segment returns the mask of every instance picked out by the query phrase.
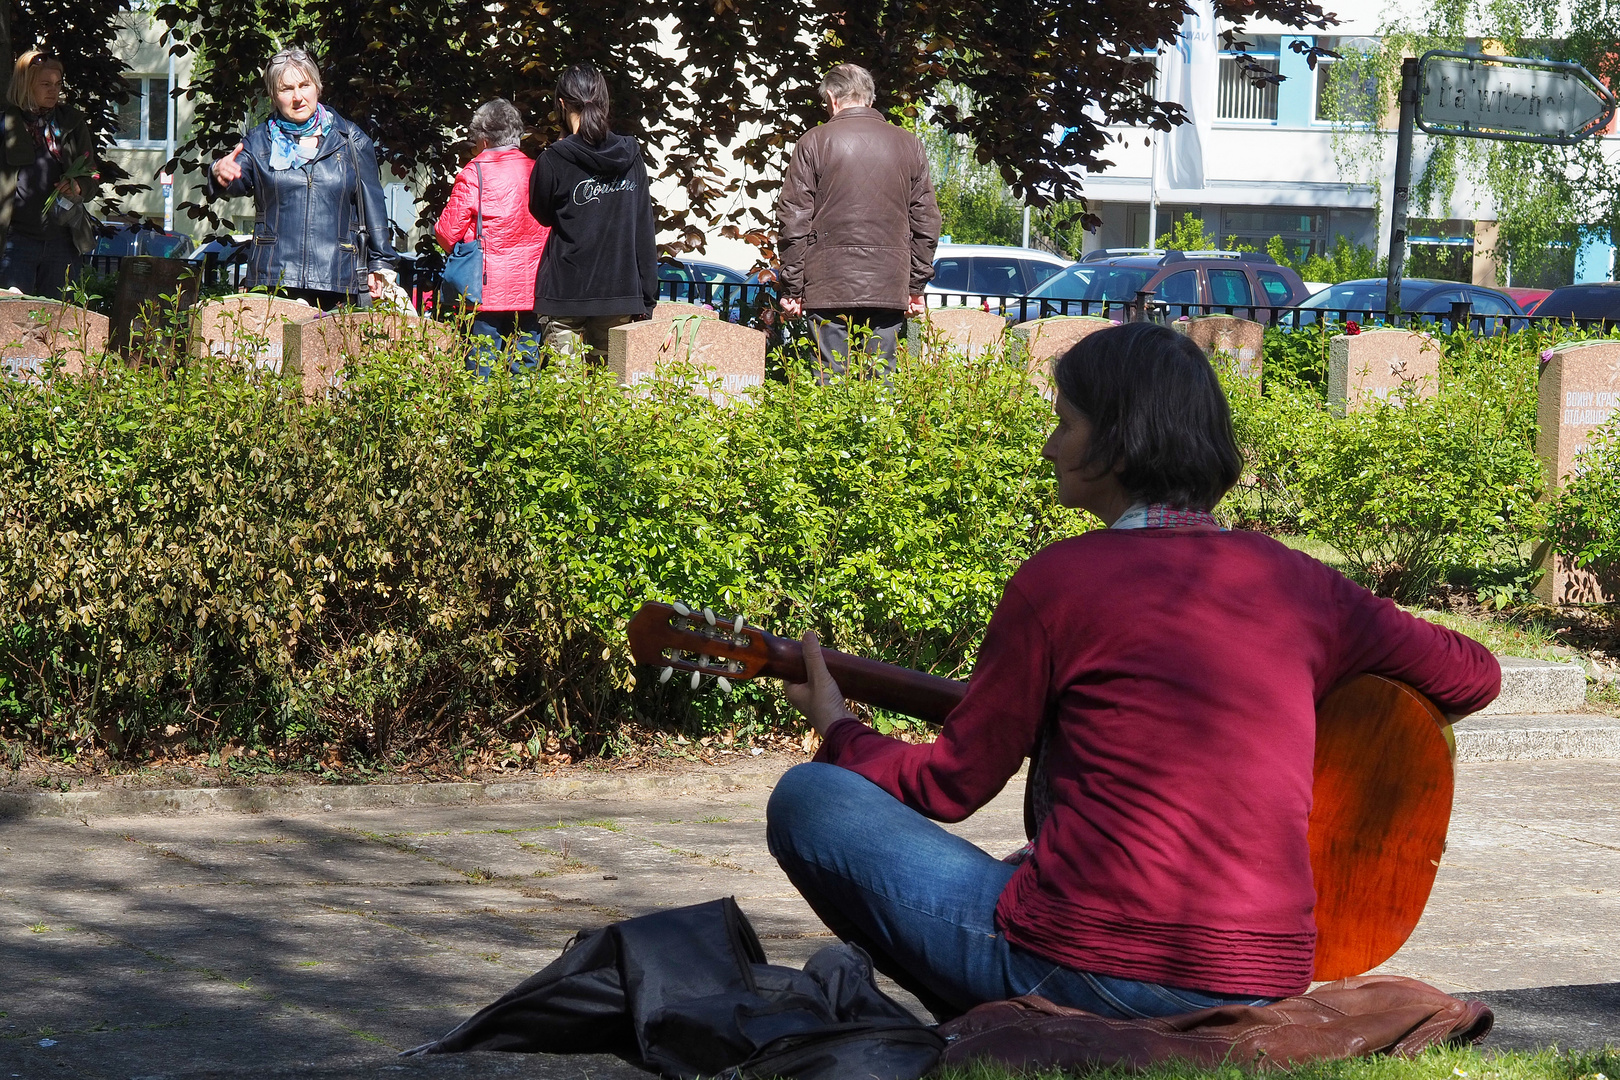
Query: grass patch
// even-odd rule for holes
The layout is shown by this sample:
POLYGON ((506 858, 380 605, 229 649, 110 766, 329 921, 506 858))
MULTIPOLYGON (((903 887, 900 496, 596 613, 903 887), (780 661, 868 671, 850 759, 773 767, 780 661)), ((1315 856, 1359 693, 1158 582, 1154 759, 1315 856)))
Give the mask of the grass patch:
POLYGON ((1564 662, 1573 659, 1572 650, 1559 644, 1551 628, 1537 619, 1492 618, 1430 609, 1408 608, 1415 615, 1479 641, 1496 654, 1564 662))
MULTIPOLYGON (((1436 1047, 1412 1058, 1374 1057, 1311 1064, 1267 1071, 1264 1075, 1303 1080, 1606 1080, 1620 1076, 1620 1049, 1608 1048, 1598 1051, 1498 1051, 1436 1047)), ((1078 1074, 1101 1080, 1243 1080, 1257 1073, 1237 1066, 1202 1067, 1176 1062, 1156 1065, 1140 1071, 1117 1068, 1090 1070, 1080 1074, 1054 1070, 1023 1072, 983 1063, 964 1068, 944 1068, 931 1075, 940 1080, 1059 1080, 1078 1074)))

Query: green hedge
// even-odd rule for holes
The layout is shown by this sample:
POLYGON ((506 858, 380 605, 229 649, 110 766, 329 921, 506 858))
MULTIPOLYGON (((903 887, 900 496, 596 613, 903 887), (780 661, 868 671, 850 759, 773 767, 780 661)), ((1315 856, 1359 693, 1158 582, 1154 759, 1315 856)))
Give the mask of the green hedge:
POLYGON ((468 738, 554 738, 576 750, 610 749, 624 722, 730 727, 738 734, 786 720, 780 697, 765 687, 742 688, 732 699, 639 680, 624 639, 624 621, 645 598, 682 598, 737 612, 786 634, 813 626, 837 646, 948 674, 962 672, 1008 575, 1033 550, 1083 526, 1079 516, 1054 508, 1051 472, 1037 455, 1051 411, 1019 369, 996 361, 906 367, 894 381, 848 381, 822 388, 794 371, 731 408, 686 391, 679 376, 628 394, 605 375, 538 374, 476 382, 452 359, 385 352, 365 358, 359 376, 330 401, 300 404, 295 386, 203 361, 170 374, 120 370, 100 380, 54 379, 46 389, 10 384, 0 395, 0 444, 8 448, 0 486, 0 718, 4 737, 55 750, 101 745, 139 756, 167 739, 271 745, 347 744, 377 758, 468 738))
MULTIPOLYGON (((1051 470, 1038 456, 1052 413, 1019 364, 995 356, 906 365, 896 378, 817 385, 793 364, 747 400, 724 407, 688 390, 689 371, 626 393, 608 375, 546 372, 477 382, 453 359, 401 351, 365 356, 343 394, 305 405, 292 384, 203 360, 170 372, 126 371, 0 389, 0 740, 57 752, 103 747, 136 759, 168 745, 345 746, 384 762, 426 747, 554 740, 574 752, 611 751, 640 724, 751 734, 795 722, 774 687, 742 686, 730 697, 648 679, 629 660, 623 623, 647 597, 707 603, 790 635, 812 625, 837 647, 948 675, 964 675, 1006 578, 1031 551, 1096 523, 1055 507, 1051 470)), ((1311 536, 1342 552, 1351 573, 1384 593, 1419 600, 1440 579, 1518 598, 1530 579, 1526 555, 1543 533, 1540 468, 1533 452, 1537 354, 1552 341, 1540 331, 1483 339, 1448 337, 1439 395, 1400 398, 1335 418, 1323 402, 1326 332, 1268 335, 1265 387, 1232 382, 1233 417, 1249 466, 1223 511, 1235 524, 1311 536)), ((1614 441, 1599 444, 1550 517, 1559 543, 1593 561, 1620 561, 1614 441)))
POLYGON ((1536 537, 1542 474, 1534 449, 1538 354, 1553 340, 1542 330, 1483 338, 1458 333, 1444 337, 1440 384, 1434 396, 1399 394, 1337 418, 1328 411, 1324 397, 1328 339, 1337 328, 1316 326, 1293 332, 1267 331, 1264 393, 1253 387, 1232 386, 1235 425, 1249 466, 1230 508, 1237 521, 1256 527, 1306 534, 1342 552, 1349 573, 1376 591, 1407 601, 1420 601, 1441 578, 1490 586, 1511 582, 1521 597, 1528 578, 1527 543, 1536 537))
POLYGON ((1620 574, 1620 419, 1611 422, 1593 432, 1572 476, 1568 478, 1549 508, 1548 535, 1558 549, 1568 553, 1577 566, 1592 569, 1609 580, 1620 574))

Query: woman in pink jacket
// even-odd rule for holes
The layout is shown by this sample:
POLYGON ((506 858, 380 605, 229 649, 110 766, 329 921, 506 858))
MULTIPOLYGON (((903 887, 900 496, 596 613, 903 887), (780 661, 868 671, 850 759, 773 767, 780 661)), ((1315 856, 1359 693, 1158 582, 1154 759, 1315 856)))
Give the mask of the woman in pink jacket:
POLYGON ((528 209, 528 190, 533 161, 518 147, 524 131, 520 114, 512 103, 500 97, 477 107, 468 128, 476 156, 458 173, 448 202, 435 225, 435 237, 447 252, 457 243, 475 238, 480 210, 483 224, 484 281, 481 301, 472 321, 471 334, 486 341, 477 344, 466 363, 482 377, 488 377, 493 355, 510 346, 516 354, 512 368, 536 364, 540 334, 534 307, 534 283, 549 231, 532 217, 528 209))

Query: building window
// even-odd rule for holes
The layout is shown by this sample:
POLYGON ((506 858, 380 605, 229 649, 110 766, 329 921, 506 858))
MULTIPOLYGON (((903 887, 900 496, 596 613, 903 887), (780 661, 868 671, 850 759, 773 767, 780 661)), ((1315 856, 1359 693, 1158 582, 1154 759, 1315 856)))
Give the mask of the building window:
POLYGON ((168 93, 168 80, 166 75, 131 75, 125 77, 126 97, 118 106, 117 112, 119 124, 117 139, 121 145, 139 147, 162 147, 166 142, 170 100, 168 93))
POLYGON ((1342 121, 1356 123, 1372 123, 1377 117, 1377 80, 1372 68, 1379 45, 1374 38, 1333 38, 1317 37, 1317 45, 1341 54, 1342 59, 1319 58, 1316 65, 1314 120, 1323 123, 1342 121))
POLYGON ((1280 38, 1261 35, 1250 42, 1246 61, 1235 54, 1223 54, 1220 60, 1219 83, 1216 118, 1222 120, 1275 122, 1277 118, 1278 86, 1277 81, 1263 81, 1259 86, 1254 82, 1257 76, 1278 75, 1280 38))
POLYGON ((1328 238, 1328 214, 1318 211, 1293 212, 1273 210, 1226 210, 1221 217, 1221 239, 1223 243, 1248 246, 1262 252, 1266 251, 1268 241, 1273 237, 1280 237, 1291 257, 1302 260, 1311 254, 1325 254, 1328 238))

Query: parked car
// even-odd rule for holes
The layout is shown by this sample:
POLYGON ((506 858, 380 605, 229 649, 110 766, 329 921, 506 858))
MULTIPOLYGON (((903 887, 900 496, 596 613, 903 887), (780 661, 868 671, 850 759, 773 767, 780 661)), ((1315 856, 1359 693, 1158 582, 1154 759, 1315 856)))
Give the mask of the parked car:
POLYGON ((167 231, 143 222, 134 224, 110 222, 104 222, 97 229, 97 245, 92 253, 92 258, 111 258, 138 255, 184 258, 191 252, 193 242, 190 237, 180 233, 167 231))
POLYGON ((1511 298, 1516 303, 1526 315, 1536 314, 1539 304, 1548 297, 1552 290, 1545 289, 1510 287, 1500 287, 1499 291, 1511 298))
POLYGON ((954 306, 971 300, 975 303, 984 298, 1020 297, 1026 295, 1070 266, 1072 262, 1059 256, 1033 248, 989 245, 942 244, 937 247, 934 263, 935 276, 925 289, 926 302, 931 307, 954 306))
POLYGON ((1536 307, 1535 314, 1540 317, 1571 320, 1590 319, 1620 322, 1620 282, 1577 283, 1552 290, 1536 307))
POLYGON ((715 305, 725 290, 705 286, 742 285, 751 283, 746 275, 720 263, 695 259, 672 260, 667 258, 658 264, 659 292, 660 298, 689 303, 715 305))
MULTIPOLYGON (((1472 305, 1472 314, 1484 316, 1521 316, 1525 313, 1509 296, 1497 290, 1466 283, 1433 279, 1410 278, 1402 280, 1400 305, 1403 312, 1434 318, 1449 315, 1455 302, 1466 301, 1472 305)), ((1298 305, 1300 324, 1314 323, 1318 318, 1375 323, 1382 321, 1386 309, 1387 283, 1385 278, 1368 278, 1341 282, 1313 295, 1298 305)), ((1494 318, 1486 322, 1487 332, 1493 332, 1498 324, 1494 318)))
POLYGON ((1292 307, 1307 299, 1310 293, 1296 272, 1261 253, 1171 251, 1157 254, 1089 256, 1031 291, 1029 299, 1002 309, 1015 322, 1051 315, 1104 315, 1135 302, 1139 293, 1152 291, 1154 300, 1169 317, 1223 312, 1253 319, 1269 308, 1292 307))

